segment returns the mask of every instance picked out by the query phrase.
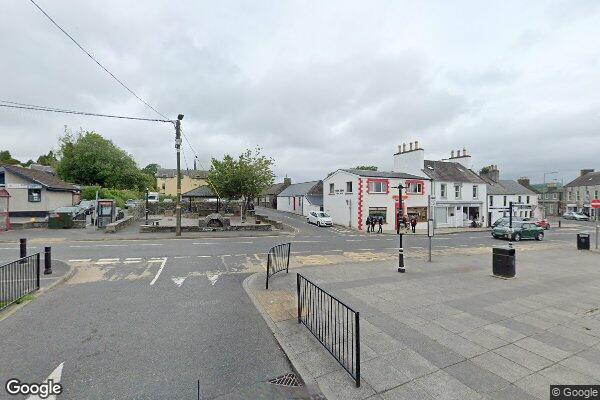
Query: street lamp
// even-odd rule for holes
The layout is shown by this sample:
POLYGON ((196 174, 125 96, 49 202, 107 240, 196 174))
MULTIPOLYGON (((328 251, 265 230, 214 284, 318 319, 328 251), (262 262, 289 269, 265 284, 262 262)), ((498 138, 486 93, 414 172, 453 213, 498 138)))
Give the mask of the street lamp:
POLYGON ((399 190, 399 208, 397 218, 397 233, 399 236, 399 246, 398 271, 400 273, 405 273, 404 259, 403 242, 403 234, 400 228, 400 224, 401 220, 404 216, 403 202, 402 197, 402 190, 405 187, 400 183, 396 188, 399 190))

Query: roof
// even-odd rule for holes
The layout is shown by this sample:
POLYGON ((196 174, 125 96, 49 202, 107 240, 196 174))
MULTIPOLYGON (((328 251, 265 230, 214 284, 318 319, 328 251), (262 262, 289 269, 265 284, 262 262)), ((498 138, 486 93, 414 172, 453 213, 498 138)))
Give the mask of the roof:
POLYGON ((286 187, 286 183, 284 182, 280 182, 282 183, 276 183, 272 185, 261 193, 260 195, 262 196, 269 195, 277 195, 282 192, 285 188, 286 187))
MULTIPOLYGON (((207 179, 209 171, 199 170, 192 170, 186 169, 181 171, 182 176, 188 176, 194 179, 207 179)), ((156 171, 155 177, 160 178, 175 178, 177 169, 160 169, 156 171)))
POLYGON ((42 171, 53 174, 55 174, 55 171, 53 167, 52 166, 48 166, 39 164, 32 163, 34 164, 30 164, 29 167, 30 169, 34 169, 42 171))
POLYGON ((424 173, 432 179, 437 181, 460 182, 482 184, 487 183, 481 177, 471 170, 456 162, 444 161, 440 161, 424 160, 424 173))
POLYGON ((320 181, 310 181, 308 182, 293 184, 289 186, 281 192, 278 196, 283 197, 304 196, 309 194, 318 184, 323 183, 320 181))
POLYGON ((426 177, 413 175, 400 172, 386 171, 360 170, 362 169, 340 169, 343 171, 363 177, 391 178, 410 179, 423 179, 427 180, 430 179, 426 177))
POLYGON ((536 195, 536 192, 528 188, 513 180, 500 180, 499 182, 495 182, 490 180, 487 183, 487 195, 536 195))
POLYGON ((306 197, 308 201, 311 205, 319 206, 323 206, 323 194, 316 195, 310 194, 312 195, 307 195, 306 197))
POLYGON ((562 192, 562 185, 560 182, 556 183, 552 183, 540 184, 532 184, 531 186, 539 193, 547 193, 558 192, 562 192))
POLYGON ((600 171, 598 172, 590 172, 584 175, 577 178, 564 186, 567 187, 591 186, 600 185, 600 171))
POLYGON ((182 193, 182 197, 198 197, 215 198, 217 197, 213 192, 209 186, 201 186, 187 192, 183 194, 182 193))
POLYGON ((62 180, 53 174, 38 170, 14 165, 9 165, 3 164, 2 166, 5 170, 21 177, 27 180, 35 182, 50 190, 63 191, 79 191, 78 187, 62 180))

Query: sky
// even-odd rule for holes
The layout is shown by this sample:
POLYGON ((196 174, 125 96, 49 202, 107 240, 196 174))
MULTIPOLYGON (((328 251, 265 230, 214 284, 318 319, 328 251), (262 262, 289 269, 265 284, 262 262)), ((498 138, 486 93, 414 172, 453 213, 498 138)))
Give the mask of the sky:
MULTIPOLYGON (((279 179, 287 175, 295 182, 321 179, 333 170, 369 164, 390 170, 398 144, 418 140, 428 160, 448 157, 451 150, 467 148, 474 170, 490 164, 498 165, 503 180, 529 176, 533 182, 541 182, 545 172, 559 172, 545 177, 569 182, 584 168, 600 169, 600 2, 594 0, 494 1, 230 1, 36 0, 41 7, 121 80, 169 119, 184 113, 183 128, 185 136, 183 166, 192 167, 196 153, 200 167, 209 168, 211 158, 240 154, 244 149, 258 147, 275 161, 274 171, 279 179)), ((113 80, 43 16, 29 0, 1 0, 0 5, 0 100, 102 113, 157 118, 154 113, 113 80)), ((99 132, 132 155, 141 167, 153 162, 170 169, 175 166, 173 125, 76 116, 0 108, 0 149, 8 149, 14 157, 26 161, 55 148, 66 127, 99 132)))

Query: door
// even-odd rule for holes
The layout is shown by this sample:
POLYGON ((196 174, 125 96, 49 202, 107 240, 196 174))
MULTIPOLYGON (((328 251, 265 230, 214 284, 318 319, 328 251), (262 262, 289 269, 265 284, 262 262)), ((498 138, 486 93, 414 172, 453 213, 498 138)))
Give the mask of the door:
POLYGON ((535 232, 534 226, 533 224, 525 223, 527 224, 523 224, 522 233, 521 231, 522 237, 522 238, 526 239, 530 239, 534 238, 535 232))

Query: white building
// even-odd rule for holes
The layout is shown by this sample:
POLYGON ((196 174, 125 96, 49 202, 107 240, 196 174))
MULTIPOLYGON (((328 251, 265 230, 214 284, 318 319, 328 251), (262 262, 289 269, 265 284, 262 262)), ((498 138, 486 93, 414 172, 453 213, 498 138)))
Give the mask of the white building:
POLYGON ((340 169, 323 180, 323 197, 324 211, 331 216, 334 224, 347 226, 361 231, 366 230, 365 222, 368 216, 377 217, 382 216, 384 220, 383 231, 396 231, 396 216, 399 209, 399 194, 397 188, 400 182, 407 190, 403 191, 403 201, 404 215, 408 215, 408 218, 416 217, 418 222, 417 229, 426 229, 428 197, 430 190, 430 180, 422 175, 416 175, 399 172, 389 172, 352 169, 340 169))
POLYGON ((513 216, 520 218, 541 218, 541 211, 538 205, 538 197, 537 193, 516 181, 512 180, 501 180, 499 171, 496 165, 491 165, 485 168, 481 176, 487 183, 487 208, 488 210, 487 225, 490 226, 497 220, 501 218, 510 216, 510 203, 513 202, 513 216))
POLYGON ((293 213, 306 216, 312 211, 318 211, 322 210, 323 204, 323 182, 319 180, 320 181, 315 181, 293 184, 290 185, 281 192, 277 197, 277 210, 293 213))
POLYGON ((474 220, 480 223, 485 223, 487 190, 485 181, 470 169, 471 156, 467 154, 466 149, 451 152, 450 158, 439 161, 425 160, 424 155, 424 149, 419 147, 419 143, 416 141, 408 145, 404 144, 398 148, 398 152, 394 156, 394 170, 408 173, 426 175, 431 181, 431 194, 434 199, 435 209, 433 217, 436 227, 457 227, 470 226, 474 220))

